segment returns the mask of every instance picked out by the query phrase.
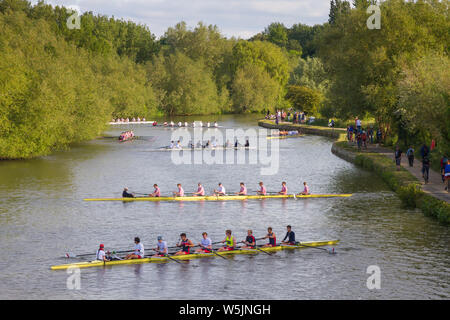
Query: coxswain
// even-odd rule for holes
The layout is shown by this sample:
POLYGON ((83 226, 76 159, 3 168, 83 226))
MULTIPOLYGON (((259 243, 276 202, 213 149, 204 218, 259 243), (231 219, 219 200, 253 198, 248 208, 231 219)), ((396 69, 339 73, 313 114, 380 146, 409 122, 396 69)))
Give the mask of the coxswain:
POLYGON ((257 192, 258 195, 266 196, 267 193, 266 188, 263 183, 264 182, 259 182, 260 190, 258 191, 257 192))
POLYGON ((230 230, 226 230, 225 232, 226 236, 224 240, 221 241, 221 243, 225 243, 225 246, 218 249, 218 251, 231 251, 235 249, 236 245, 236 241, 234 236, 232 236, 232 231, 230 230))
POLYGON ((201 247, 194 252, 201 253, 210 253, 212 250, 212 242, 210 238, 208 236, 207 232, 203 232, 202 235, 203 238, 202 239, 198 246, 201 247))
POLYGON ((226 191, 222 184, 223 183, 219 183, 218 185, 218 189, 216 190, 215 188, 214 191, 213 196, 224 196, 226 195, 226 191))
POLYGON ((310 191, 309 187, 306 182, 302 183, 304 184, 304 190, 298 195, 310 195, 310 191))
POLYGON ((136 196, 132 193, 130 193, 129 194, 128 189, 126 186, 123 191, 122 196, 124 198, 133 198, 136 196))
POLYGON ((246 188, 244 183, 242 181, 240 184, 240 191, 235 194, 238 195, 243 195, 243 196, 247 195, 247 188, 246 188))
POLYGON ((174 196, 179 197, 184 197, 184 191, 180 183, 178 184, 177 185, 178 190, 177 192, 173 192, 174 196))
POLYGON ((149 194, 149 197, 160 197, 160 190, 157 184, 152 185, 154 186, 154 192, 151 194, 149 194))
POLYGON ((271 227, 268 227, 268 234, 262 239, 269 239, 269 243, 268 243, 262 246, 264 247, 272 247, 276 246, 276 237, 274 233, 273 232, 271 227))
POLYGON ((296 244, 295 238, 295 234, 292 230, 291 226, 289 224, 287 227, 287 232, 282 242, 282 244, 296 245, 294 244, 296 244), (288 241, 285 240, 288 239, 288 241))
POLYGON ((201 183, 198 183, 198 187, 197 192, 192 195, 194 196, 205 196, 205 192, 204 188, 201 183))
POLYGON ((131 254, 127 255, 125 259, 142 259, 144 256, 144 247, 142 243, 140 243, 140 239, 139 237, 135 237, 134 241, 135 243, 134 252, 131 254))
POLYGON ((247 233, 246 240, 241 243, 245 243, 243 244, 245 245, 240 248, 249 248, 254 249, 256 246, 256 240, 252 233, 252 230, 248 230, 247 233))
POLYGON ((282 182, 282 188, 280 192, 278 192, 278 194, 283 195, 287 195, 288 190, 286 184, 286 182, 282 182))
POLYGON ((181 247, 181 250, 175 253, 175 255, 183 255, 190 254, 190 248, 195 246, 191 240, 187 239, 185 232, 180 234, 181 239, 179 243, 175 246, 180 247, 181 247))
POLYGON ((101 244, 100 245, 96 255, 96 259, 102 261, 110 261, 106 256, 106 254, 104 250, 104 246, 105 245, 101 244))
POLYGON ((162 257, 168 255, 168 249, 167 242, 165 241, 163 241, 163 237, 162 236, 158 236, 157 239, 157 247, 153 249, 156 253, 156 254, 151 257, 162 257))

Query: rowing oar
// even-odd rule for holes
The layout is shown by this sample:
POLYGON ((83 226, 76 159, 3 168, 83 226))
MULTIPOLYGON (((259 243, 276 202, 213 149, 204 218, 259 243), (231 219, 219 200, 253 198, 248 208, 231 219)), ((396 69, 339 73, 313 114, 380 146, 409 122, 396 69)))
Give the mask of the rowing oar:
MULTIPOLYGON (((98 253, 89 253, 85 254, 73 255, 70 253, 66 253, 66 257, 69 258, 76 258, 88 256, 95 255, 98 253)), ((134 251, 135 250, 128 250, 124 251, 112 251, 115 253, 126 253, 134 251)))
POLYGON ((312 248, 325 251, 329 253, 330 254, 336 254, 336 252, 334 248, 334 246, 332 249, 328 249, 317 247, 306 245, 298 243, 298 244, 295 245, 300 246, 312 248))
MULTIPOLYGON (((182 262, 175 259, 171 257, 167 254, 165 254, 164 257, 165 257, 180 264, 182 264, 182 262)), ((158 252, 158 251, 154 249, 150 249, 153 251, 158 252)))
POLYGON ((214 249, 212 249, 210 250, 209 251, 218 256, 226 260, 227 260, 229 259, 221 255, 214 251, 214 249))
MULTIPOLYGON (((255 245, 254 249, 255 249, 269 255, 272 255, 272 253, 267 252, 261 249, 260 249, 255 245)), ((255 239, 255 241, 260 240, 266 239, 264 238, 257 238, 259 239, 255 239)), ((239 242, 242 243, 246 243, 243 241, 239 242)))

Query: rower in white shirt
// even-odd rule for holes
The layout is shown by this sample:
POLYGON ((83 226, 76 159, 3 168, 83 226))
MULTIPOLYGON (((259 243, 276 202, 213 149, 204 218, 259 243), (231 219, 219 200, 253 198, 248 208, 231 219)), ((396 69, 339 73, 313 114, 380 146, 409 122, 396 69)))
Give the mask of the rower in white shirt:
POLYGON ((157 253, 151 257, 162 257, 167 255, 168 253, 168 249, 167 242, 165 241, 163 241, 163 237, 162 236, 158 236, 157 239, 158 240, 157 247, 153 250, 157 253))
POLYGON ((222 184, 223 183, 219 183, 218 185, 218 189, 216 190, 215 188, 213 195, 214 196, 224 196, 226 195, 226 191, 222 184))
POLYGON ((144 254, 145 252, 144 247, 142 243, 140 243, 140 239, 139 237, 135 237, 134 242, 135 242, 134 251, 132 254, 127 255, 125 259, 140 259, 144 258, 144 254))

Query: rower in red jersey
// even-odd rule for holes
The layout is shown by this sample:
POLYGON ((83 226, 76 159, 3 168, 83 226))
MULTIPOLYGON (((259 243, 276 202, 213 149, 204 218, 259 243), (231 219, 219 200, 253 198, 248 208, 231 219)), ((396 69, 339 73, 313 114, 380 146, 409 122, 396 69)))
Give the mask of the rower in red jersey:
POLYGON ((276 236, 273 232, 271 227, 268 227, 268 234, 263 238, 265 239, 269 238, 269 243, 268 243, 262 246, 264 247, 275 247, 276 245, 276 236))

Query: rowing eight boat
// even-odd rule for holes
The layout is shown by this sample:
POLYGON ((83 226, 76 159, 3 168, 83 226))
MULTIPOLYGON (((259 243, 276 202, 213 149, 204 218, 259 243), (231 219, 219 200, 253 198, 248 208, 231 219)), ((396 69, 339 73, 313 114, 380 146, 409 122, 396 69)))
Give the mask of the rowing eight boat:
POLYGON ((287 198, 324 198, 345 197, 349 197, 353 194, 322 194, 300 195, 296 195, 290 194, 288 195, 268 195, 264 196, 258 195, 248 195, 244 196, 240 195, 214 196, 204 196, 168 197, 146 197, 124 198, 87 198, 83 201, 122 201, 126 202, 135 201, 205 201, 223 201, 234 200, 257 199, 287 198))
MULTIPOLYGON (((297 245, 281 245, 273 247, 267 247, 255 249, 238 249, 231 251, 224 251, 212 253, 196 253, 184 255, 171 255, 170 258, 177 260, 188 260, 207 257, 215 257, 218 255, 251 254, 256 254, 260 253, 260 250, 267 252, 274 252, 282 250, 298 249, 312 247, 318 247, 337 244, 340 240, 328 240, 326 241, 315 241, 301 242, 297 245)), ((82 262, 67 264, 51 266, 51 270, 64 270, 73 267, 83 268, 92 267, 98 267, 114 265, 134 264, 170 262, 170 259, 166 257, 150 257, 142 259, 118 260, 104 262, 97 260, 86 262, 82 262)))

